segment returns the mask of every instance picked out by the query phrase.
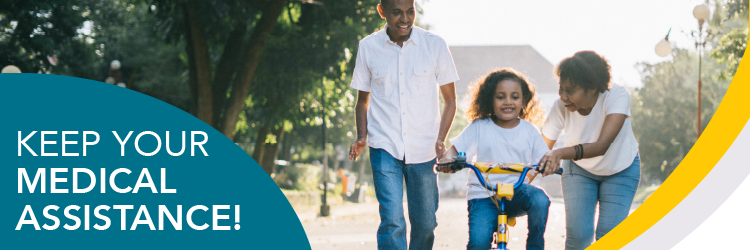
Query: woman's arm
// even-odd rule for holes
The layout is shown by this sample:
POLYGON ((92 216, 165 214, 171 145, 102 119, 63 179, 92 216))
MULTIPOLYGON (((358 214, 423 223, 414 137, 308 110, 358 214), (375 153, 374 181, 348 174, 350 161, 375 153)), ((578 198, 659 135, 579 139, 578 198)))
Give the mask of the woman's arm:
MULTIPOLYGON (((628 116, 624 114, 608 114, 605 118, 600 135, 596 142, 590 143, 583 143, 583 158, 590 158, 603 155, 605 154, 621 130, 628 116)), ((574 159, 576 155, 575 147, 564 147, 556 149, 550 151, 542 157, 539 164, 544 168, 544 176, 555 173, 553 172, 558 169, 560 160, 567 159, 574 159)), ((550 148, 553 146, 555 141, 544 138, 550 148)))

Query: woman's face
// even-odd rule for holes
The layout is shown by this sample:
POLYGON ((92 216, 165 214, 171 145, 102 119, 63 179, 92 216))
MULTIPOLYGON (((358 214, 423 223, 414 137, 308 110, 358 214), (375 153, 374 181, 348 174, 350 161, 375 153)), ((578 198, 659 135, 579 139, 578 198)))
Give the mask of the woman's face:
POLYGON ((593 108, 597 100, 598 92, 594 89, 590 90, 586 90, 578 86, 574 86, 571 84, 569 78, 565 80, 560 82, 559 94, 561 101, 565 104, 565 108, 570 112, 574 112, 578 111, 582 115, 588 115, 593 108))
POLYGON ((493 110, 496 118, 494 122, 502 127, 508 126, 512 127, 524 106, 523 101, 523 93, 520 84, 513 80, 503 80, 498 83, 496 87, 493 105, 493 110))

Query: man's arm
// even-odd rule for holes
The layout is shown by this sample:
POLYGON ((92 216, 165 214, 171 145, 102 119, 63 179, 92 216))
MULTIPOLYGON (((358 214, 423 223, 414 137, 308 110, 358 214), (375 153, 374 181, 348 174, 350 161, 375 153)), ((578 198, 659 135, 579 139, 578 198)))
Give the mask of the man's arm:
POLYGON ((445 141, 448 133, 451 127, 456 111, 456 96, 455 85, 454 82, 440 86, 441 94, 445 104, 442 112, 439 131, 435 147, 437 158, 441 159, 443 154, 445 150, 445 141))
POLYGON ((367 112, 369 105, 369 98, 370 92, 362 91, 358 91, 357 103, 355 107, 355 115, 357 134, 357 140, 351 145, 350 150, 349 159, 356 161, 358 156, 363 152, 366 146, 367 132, 367 112))

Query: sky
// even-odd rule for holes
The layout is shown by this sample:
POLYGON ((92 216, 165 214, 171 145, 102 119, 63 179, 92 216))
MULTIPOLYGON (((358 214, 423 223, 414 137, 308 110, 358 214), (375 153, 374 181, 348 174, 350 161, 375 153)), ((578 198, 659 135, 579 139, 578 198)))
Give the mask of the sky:
MULTIPOLYGON (((690 32, 698 29, 698 21, 693 16, 693 9, 698 5, 706 2, 701 0, 638 0, 616 1, 588 0, 546 0, 524 1, 492 0, 416 0, 425 12, 418 21, 423 25, 427 25, 430 31, 444 38, 450 46, 493 45, 529 45, 535 49, 553 65, 581 50, 594 50, 610 61, 614 83, 631 87, 642 87, 639 71, 634 66, 640 62, 655 63, 671 59, 671 56, 659 57, 655 52, 655 45, 665 37, 670 29, 669 41, 676 47, 694 50, 695 48, 690 32)), ((709 4, 713 16, 713 4, 709 4)), ((708 25, 704 23, 704 32, 708 25)))

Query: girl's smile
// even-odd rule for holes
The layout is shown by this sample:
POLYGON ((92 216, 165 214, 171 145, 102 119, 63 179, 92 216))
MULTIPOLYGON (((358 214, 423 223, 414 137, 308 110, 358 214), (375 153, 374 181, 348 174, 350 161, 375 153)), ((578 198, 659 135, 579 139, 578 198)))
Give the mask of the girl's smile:
POLYGON ((494 113, 493 122, 497 125, 504 128, 513 128, 520 122, 518 118, 520 112, 523 108, 523 98, 521 85, 516 81, 508 79, 499 82, 496 87, 494 100, 493 103, 493 109, 494 113))

